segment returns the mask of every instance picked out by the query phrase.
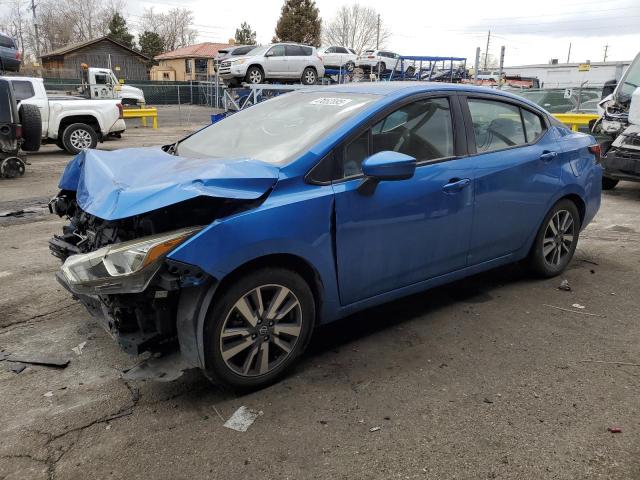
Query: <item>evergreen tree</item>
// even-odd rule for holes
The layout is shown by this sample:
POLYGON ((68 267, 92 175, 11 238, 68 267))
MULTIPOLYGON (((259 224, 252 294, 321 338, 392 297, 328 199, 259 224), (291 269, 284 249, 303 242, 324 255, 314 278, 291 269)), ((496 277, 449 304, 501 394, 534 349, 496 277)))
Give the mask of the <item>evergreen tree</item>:
POLYGON ((307 44, 316 46, 320 46, 321 26, 322 24, 319 15, 319 9, 317 8, 314 0, 285 0, 276 28, 275 33, 274 42, 283 41, 288 41, 307 44))
POLYGON ((134 48, 134 36, 129 31, 125 19, 120 13, 115 12, 108 24, 108 32, 107 36, 113 40, 129 48, 134 48))
POLYGON ((240 28, 236 29, 235 38, 235 42, 240 45, 256 45, 256 32, 251 29, 250 25, 246 22, 242 22, 240 28))
POLYGON ((157 33, 152 31, 144 31, 138 38, 141 53, 152 59, 164 51, 164 41, 161 36, 157 33))

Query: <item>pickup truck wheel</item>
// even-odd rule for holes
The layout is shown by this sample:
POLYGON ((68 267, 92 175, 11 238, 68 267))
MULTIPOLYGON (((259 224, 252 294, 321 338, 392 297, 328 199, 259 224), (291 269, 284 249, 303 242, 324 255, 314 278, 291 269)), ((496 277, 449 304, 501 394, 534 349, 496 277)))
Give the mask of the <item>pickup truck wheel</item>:
POLYGON ((315 321, 315 304, 313 295, 306 281, 294 271, 276 267, 259 269, 244 275, 219 293, 205 319, 204 332, 204 347, 206 374, 214 383, 222 383, 236 389, 255 389, 262 388, 278 380, 295 362, 305 349, 310 339, 315 321))
POLYGON ((23 142, 21 146, 22 150, 30 152, 38 151, 41 145, 42 133, 42 123, 40 111, 37 106, 29 104, 21 104, 19 111, 19 115, 22 128, 23 142))
POLYGON ((304 69, 302 76, 302 84, 307 85, 315 85, 317 81, 318 77, 317 73, 315 69, 311 67, 308 67, 304 69))
POLYGON ((98 137, 94 129, 90 126, 86 124, 76 123, 77 124, 72 124, 65 128, 62 138, 62 142, 65 150, 71 154, 77 154, 86 149, 92 149, 96 147, 98 142, 98 137))

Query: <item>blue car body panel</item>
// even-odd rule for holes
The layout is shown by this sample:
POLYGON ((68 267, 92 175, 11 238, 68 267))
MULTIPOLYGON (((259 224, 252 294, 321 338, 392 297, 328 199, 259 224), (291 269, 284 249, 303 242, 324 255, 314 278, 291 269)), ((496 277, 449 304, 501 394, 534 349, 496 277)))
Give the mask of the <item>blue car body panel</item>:
POLYGON ((600 205, 601 171, 588 147, 596 142, 591 136, 570 132, 567 128, 551 125, 537 143, 484 154, 469 154, 441 162, 419 164, 412 179, 380 182, 371 196, 358 191, 362 178, 320 185, 308 183, 304 177, 319 160, 380 111, 408 96, 432 92, 479 94, 516 99, 548 118, 548 114, 532 103, 502 91, 458 85, 400 82, 382 82, 345 86, 317 87, 326 92, 354 91, 379 95, 379 100, 331 132, 299 158, 279 168, 254 160, 230 160, 222 163, 179 158, 156 149, 123 150, 118 152, 86 152, 75 158, 66 169, 60 184, 62 189, 77 190, 81 208, 106 220, 128 217, 201 195, 243 199, 256 199, 271 191, 258 206, 216 220, 171 252, 168 258, 197 266, 220 280, 244 264, 268 255, 289 255, 307 263, 316 273, 323 292, 320 322, 327 322, 365 308, 526 257, 545 214, 558 199, 570 195, 582 201, 583 227, 593 218, 600 205), (540 160, 544 152, 556 152, 550 161, 540 160))
POLYGON ((259 161, 243 159, 232 159, 222 162, 204 158, 185 158, 169 154, 158 148, 139 148, 114 151, 84 150, 67 165, 59 183, 59 189, 76 191, 77 202, 84 211, 106 220, 113 220, 125 218, 171 205, 200 196, 207 196, 249 200, 259 198, 273 187, 278 177, 278 168, 259 161))

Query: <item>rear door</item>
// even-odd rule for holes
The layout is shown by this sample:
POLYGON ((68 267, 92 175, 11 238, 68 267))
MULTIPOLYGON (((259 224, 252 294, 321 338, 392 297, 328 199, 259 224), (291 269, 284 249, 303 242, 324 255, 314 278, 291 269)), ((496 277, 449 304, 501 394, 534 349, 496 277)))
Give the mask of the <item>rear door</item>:
POLYGON ((336 251, 341 302, 345 305, 460 269, 466 266, 473 209, 473 162, 462 154, 464 150, 464 135, 456 135, 462 125, 456 98, 441 94, 408 101, 397 109, 379 116, 365 129, 354 135, 337 153, 338 173, 333 185, 336 199, 336 251), (416 157, 418 164, 414 176, 405 180, 379 182, 373 191, 365 191, 360 187, 363 181, 361 163, 370 155, 382 151, 396 151, 416 157))
POLYGON ((560 175, 559 147, 543 116, 516 101, 498 99, 494 96, 467 97, 465 110, 470 151, 476 153, 471 157, 474 161, 475 205, 469 257, 469 264, 474 265, 510 254, 525 246, 538 227, 546 212, 549 200, 561 186, 560 175))

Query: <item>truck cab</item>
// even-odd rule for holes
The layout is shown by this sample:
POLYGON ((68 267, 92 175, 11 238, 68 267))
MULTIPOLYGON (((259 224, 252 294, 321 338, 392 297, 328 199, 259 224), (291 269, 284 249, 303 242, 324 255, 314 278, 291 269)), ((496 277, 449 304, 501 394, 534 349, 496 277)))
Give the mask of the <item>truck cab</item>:
POLYGON ((122 99, 122 105, 143 105, 146 103, 144 93, 141 89, 120 83, 113 71, 105 68, 83 67, 82 72, 82 88, 85 94, 89 95, 91 99, 122 99))

